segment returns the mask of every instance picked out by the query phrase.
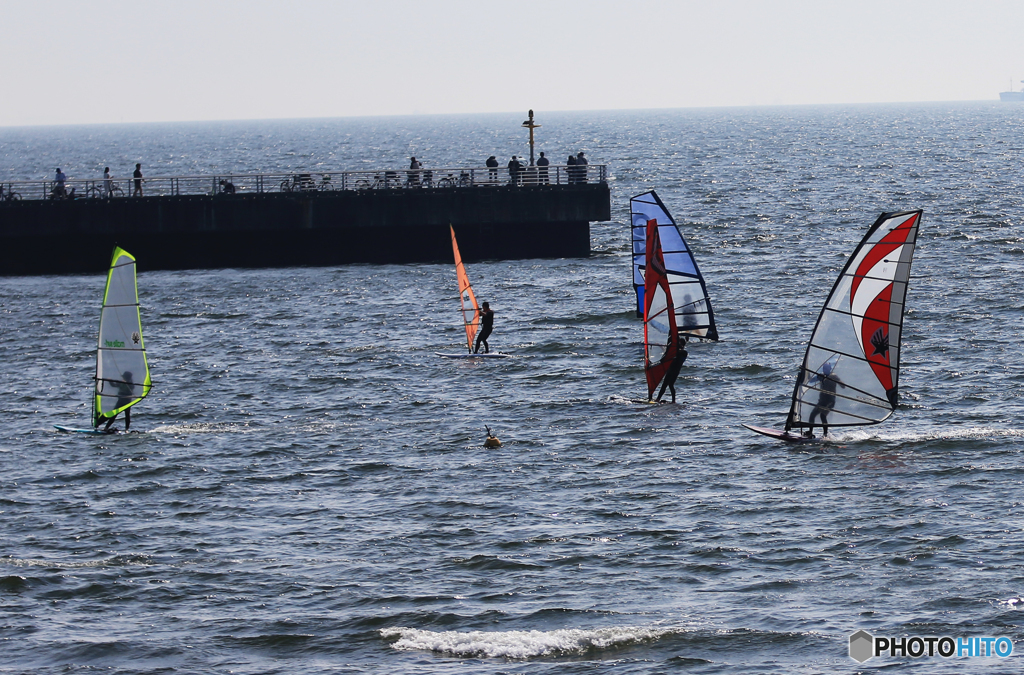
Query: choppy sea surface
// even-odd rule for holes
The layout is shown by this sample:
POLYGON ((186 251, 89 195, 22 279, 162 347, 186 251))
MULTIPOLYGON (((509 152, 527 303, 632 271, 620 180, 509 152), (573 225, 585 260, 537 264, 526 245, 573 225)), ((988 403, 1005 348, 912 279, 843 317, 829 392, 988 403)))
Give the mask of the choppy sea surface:
MULTIPOLYGON (((592 258, 473 263, 467 268, 478 295, 497 310, 491 345, 514 358, 476 362, 437 358, 435 352, 463 349, 452 264, 149 272, 140 259, 139 290, 154 393, 134 409, 131 434, 100 438, 56 433, 53 424, 87 425, 104 262, 89 276, 0 278, 0 673, 637 673, 1018 672, 1024 647, 1024 429, 1021 290, 1024 267, 1024 106, 998 103, 937 104, 537 114, 539 147, 557 160, 579 150, 611 168, 613 222, 592 225, 592 258), (808 335, 839 269, 880 211, 925 209, 908 298, 900 408, 883 425, 835 432, 826 443, 789 447, 748 432, 739 424, 781 425, 808 335), (628 197, 655 188, 679 223, 707 278, 723 341, 691 346, 675 405, 642 405, 641 333, 630 286, 628 197), (1018 644, 1011 658, 878 657, 859 665, 847 656, 849 635, 861 629, 880 636, 1007 636, 1018 644), (503 440, 502 448, 484 449, 485 424, 503 440)), ((97 177, 107 164, 124 177, 137 160, 149 176, 224 171, 404 167, 414 154, 429 168, 527 154, 521 114, 87 127, 0 129, 0 180, 44 178, 58 165, 72 178, 97 177)))

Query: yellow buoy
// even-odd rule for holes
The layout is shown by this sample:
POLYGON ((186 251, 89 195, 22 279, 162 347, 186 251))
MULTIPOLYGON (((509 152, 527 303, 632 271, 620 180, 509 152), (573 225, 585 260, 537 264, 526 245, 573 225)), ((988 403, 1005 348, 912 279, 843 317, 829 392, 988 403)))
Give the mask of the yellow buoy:
POLYGON ((501 447, 502 443, 491 431, 488 426, 484 426, 487 432, 487 436, 484 443, 484 448, 496 448, 501 447))

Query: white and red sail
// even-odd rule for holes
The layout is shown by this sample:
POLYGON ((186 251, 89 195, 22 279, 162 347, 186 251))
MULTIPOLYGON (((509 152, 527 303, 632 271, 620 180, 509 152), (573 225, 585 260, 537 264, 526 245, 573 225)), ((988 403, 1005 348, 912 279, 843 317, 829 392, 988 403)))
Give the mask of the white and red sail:
POLYGON ((874 424, 882 421, 891 415, 897 405, 902 332, 906 294, 922 210, 881 214, 855 250, 836 282, 820 314, 808 345, 804 361, 798 376, 786 429, 808 427, 813 421, 820 425, 822 414, 826 415, 828 427, 874 424))

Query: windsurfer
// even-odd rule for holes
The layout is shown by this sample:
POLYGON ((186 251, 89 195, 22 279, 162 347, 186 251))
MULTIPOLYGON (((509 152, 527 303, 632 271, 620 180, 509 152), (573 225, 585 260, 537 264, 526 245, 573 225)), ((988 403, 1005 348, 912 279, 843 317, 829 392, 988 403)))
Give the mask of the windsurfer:
POLYGON ((822 374, 813 378, 820 381, 820 391, 818 400, 810 414, 808 422, 809 425, 803 436, 809 437, 813 436, 814 420, 820 416, 820 425, 823 430, 823 437, 828 435, 828 413, 832 411, 836 402, 835 393, 838 386, 846 386, 837 375, 833 375, 833 364, 826 362, 822 367, 822 374))
MULTIPOLYGON (((133 374, 129 371, 125 371, 122 375, 123 380, 117 383, 117 392, 118 398, 115 404, 115 409, 127 406, 134 400, 134 385, 132 381, 133 374)), ((130 427, 131 407, 124 408, 125 426, 125 433, 130 427)), ((103 430, 106 433, 111 433, 111 427, 117 417, 116 413, 108 419, 103 430)), ((94 426, 98 428, 102 417, 98 415, 94 426)))
POLYGON ((688 339, 683 337, 677 352, 666 373, 663 383, 656 400, 660 403, 667 387, 671 394, 671 402, 676 403, 676 394, 674 385, 682 366, 687 358, 688 354, 687 350, 685 349, 688 339))
POLYGON ((485 353, 489 353, 489 346, 487 340, 493 329, 494 313, 490 308, 488 302, 483 302, 481 306, 480 317, 480 327, 477 335, 474 353, 479 353, 481 342, 485 349, 485 353))

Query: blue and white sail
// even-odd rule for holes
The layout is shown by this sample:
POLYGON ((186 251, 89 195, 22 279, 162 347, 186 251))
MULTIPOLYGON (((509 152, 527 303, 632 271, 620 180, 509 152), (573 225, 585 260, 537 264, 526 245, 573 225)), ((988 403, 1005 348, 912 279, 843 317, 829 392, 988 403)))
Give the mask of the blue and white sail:
POLYGON ((633 284, 636 292, 637 316, 644 317, 644 299, 647 231, 647 222, 656 219, 679 335, 711 340, 719 340, 713 312, 704 279, 700 272, 692 253, 671 216, 654 190, 635 196, 630 200, 631 214, 633 269, 633 284))

